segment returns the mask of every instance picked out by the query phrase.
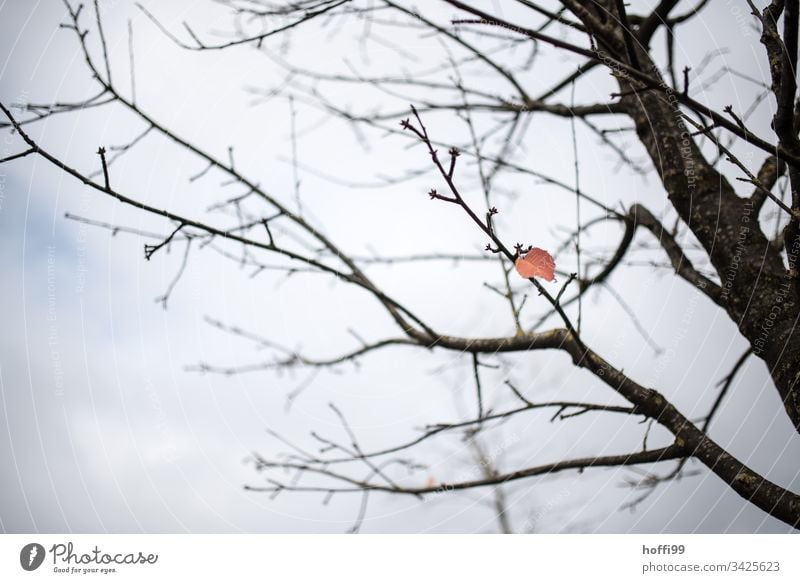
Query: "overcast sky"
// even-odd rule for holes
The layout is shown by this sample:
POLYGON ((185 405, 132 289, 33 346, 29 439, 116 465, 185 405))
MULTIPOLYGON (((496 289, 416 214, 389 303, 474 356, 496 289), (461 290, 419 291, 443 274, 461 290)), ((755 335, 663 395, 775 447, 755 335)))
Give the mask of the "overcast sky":
MULTIPOLYGON (((467 418, 475 405, 468 358, 398 348, 367 357, 360 366, 319 373, 287 412, 286 395, 310 379, 307 372, 281 376, 267 371, 233 376, 200 375, 185 368, 202 361, 228 366, 263 361, 270 355, 207 325, 206 316, 244 327, 321 358, 358 345, 348 328, 371 340, 396 333, 378 305, 362 293, 321 275, 268 273, 256 276, 210 249, 193 251, 165 309, 156 300, 170 285, 183 259, 182 245, 144 261, 143 238, 66 220, 65 213, 166 235, 171 225, 94 194, 38 157, 0 166, 0 404, 0 529, 6 532, 346 532, 360 506, 358 496, 337 495, 325 506, 320 495, 284 492, 275 499, 242 488, 264 483, 247 460, 254 450, 268 457, 286 449, 267 434, 267 426, 311 448, 310 430, 341 439, 342 429, 327 403, 336 402, 369 450, 409 440, 423 424, 467 418)), ((284 98, 264 99, 262 94, 282 81, 277 62, 249 47, 213 53, 187 53, 174 45, 128 0, 102 2, 115 82, 130 92, 127 23, 134 29, 136 102, 163 124, 222 159, 232 145, 237 168, 287 203, 294 205, 289 103, 284 98)), ((479 252, 485 242, 459 214, 425 199, 434 174, 388 188, 353 188, 321 178, 319 173, 364 182, 422 167, 427 158, 401 138, 374 133, 367 145, 345 124, 332 121, 298 97, 299 159, 318 173, 302 173, 301 194, 305 215, 351 253, 479 252)), ((657 356, 610 294, 590 294, 585 304, 587 333, 599 352, 634 378, 665 393, 689 418, 702 416, 716 395, 715 387, 746 347, 733 324, 710 302, 669 273, 642 266, 616 274, 613 281, 663 352, 657 356)), ((620 509, 641 493, 624 485, 639 475, 629 469, 601 469, 518 482, 508 487, 513 527, 544 532, 787 532, 790 528, 743 501, 700 464, 689 464, 698 474, 660 487, 632 511, 620 509)), ((0 99, 5 103, 82 99, 95 90, 72 33, 58 28, 66 13, 61 1, 0 2, 0 99)), ((800 440, 785 415, 763 363, 752 359, 743 369, 711 430, 712 437, 769 479, 798 492, 800 440)), ((497 267, 430 265, 371 269, 376 281, 447 333, 481 336, 509 333, 507 307, 480 283, 499 280, 497 267)), ((593 415, 553 424, 545 412, 532 413, 486 435, 486 445, 504 470, 586 455, 634 451, 641 447, 644 427, 635 420, 593 415)), ((191 184, 186 179, 204 169, 203 162, 153 132, 111 169, 114 185, 160 207, 197 215, 215 202, 240 194, 213 173, 191 184)), ((496 532, 490 489, 425 499, 373 495, 363 532, 496 532)), ((765 61, 756 35, 747 27, 745 2, 715 2, 684 34, 679 63, 697 67, 708 52, 723 48, 709 72, 728 64, 763 79, 765 61)), ((88 173, 97 170, 97 147, 123 143, 146 128, 130 114, 115 107, 54 117, 29 129, 42 145, 88 173)), ((378 42, 363 46, 353 40, 361 26, 343 21, 300 28, 287 54, 320 70, 347 70, 344 61, 374 72, 391 68, 399 56, 378 42)), ((555 189, 520 179, 508 185, 518 193, 503 202, 500 225, 509 238, 555 248, 558 225, 574 211, 573 200, 555 189)), ((619 404, 621 399, 590 376, 574 370, 565 354, 545 352, 508 358, 513 380, 533 398, 584 399, 619 404)), ((608 204, 642 202, 658 214, 667 204, 660 185, 621 168, 593 136, 578 133, 583 184, 608 204)), ((526 152, 526 163, 571 182, 573 161, 568 124, 541 117, 526 152)), ((213 2, 141 0, 172 31, 185 20, 209 37, 232 28, 229 13, 213 2)), ((474 476, 476 468, 463 441, 444 438, 418 452, 430 470, 407 478, 411 483, 474 476)), ((330 88, 329 99, 357 107, 402 111, 407 101, 350 86, 330 88)), ((742 112, 757 89, 720 83, 701 96, 719 107, 731 102, 742 112)), ((421 69, 447 58, 433 40, 385 39, 403 45, 421 69)), ((545 55, 540 86, 578 64, 555 54, 545 55)), ((498 406, 513 404, 499 377, 487 374, 487 400, 498 406)), ((611 222, 596 229, 586 245, 611 246, 619 239, 619 226, 611 222)), ((438 117, 431 127, 444 139, 465 129, 460 121, 438 117)), ((608 78, 599 74, 588 79, 582 95, 608 94, 608 78)), ((3 133, 0 158, 20 149, 20 140, 3 133)), ((768 128, 770 106, 764 105, 752 117, 755 127, 768 128)), ((667 445, 669 434, 654 427, 649 446, 667 445)), ((431 4, 432 18, 450 19, 431 4)))

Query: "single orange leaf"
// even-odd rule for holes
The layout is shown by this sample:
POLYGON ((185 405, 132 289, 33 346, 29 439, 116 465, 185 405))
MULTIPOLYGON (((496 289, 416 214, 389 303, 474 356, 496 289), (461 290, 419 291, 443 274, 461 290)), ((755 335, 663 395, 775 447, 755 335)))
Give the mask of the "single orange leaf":
POLYGON ((515 266, 517 271, 523 278, 539 277, 548 281, 553 281, 555 278, 555 263, 551 255, 544 249, 533 247, 524 255, 516 259, 515 266))

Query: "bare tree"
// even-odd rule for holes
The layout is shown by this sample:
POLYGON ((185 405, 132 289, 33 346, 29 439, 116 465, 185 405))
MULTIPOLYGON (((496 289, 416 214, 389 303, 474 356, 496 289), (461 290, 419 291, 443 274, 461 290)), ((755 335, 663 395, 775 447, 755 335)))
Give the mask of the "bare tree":
MULTIPOLYGON (((317 359, 248 330, 211 319, 211 325, 276 353, 270 361, 244 366, 196 365, 200 372, 234 374, 251 370, 326 369, 368 358, 371 353, 400 346, 468 359, 474 379, 475 409, 466 419, 430 426, 409 442, 373 449, 361 443, 341 409, 330 406, 348 437, 342 442, 313 433, 321 451, 312 451, 275 434, 290 450, 279 458, 254 457, 255 468, 266 473, 268 484, 249 488, 277 495, 282 492, 355 493, 363 498, 354 530, 358 530, 374 492, 416 497, 500 485, 570 470, 659 464, 668 467, 634 482, 647 495, 660 484, 685 476, 686 462, 697 460, 749 503, 796 528, 800 523, 800 497, 747 466, 709 437, 709 428, 740 368, 752 356, 765 362, 790 422, 800 431, 799 250, 800 193, 800 106, 797 101, 798 1, 773 1, 761 9, 748 1, 770 79, 753 79, 727 66, 702 82, 701 70, 677 69, 677 34, 711 3, 704 1, 661 0, 650 12, 636 13, 622 1, 509 2, 510 17, 455 0, 426 3, 427 14, 399 0, 305 0, 284 3, 261 0, 227 0, 236 24, 232 37, 212 41, 190 24, 175 32, 142 7, 149 20, 184 50, 202 52, 260 50, 287 72, 277 87, 256 90, 257 97, 281 96, 310 107, 347 122, 361 139, 365 132, 405 136, 418 155, 419 167, 391 177, 389 168, 375 184, 366 177, 330 177, 353 187, 400 183, 429 175, 431 204, 446 205, 470 224, 485 253, 433 252, 419 256, 354 255, 329 238, 304 209, 299 196, 300 173, 316 171, 297 159, 297 135, 291 135, 296 192, 274 194, 236 168, 233 153, 221 160, 169 128, 136 101, 132 68, 130 88, 111 67, 98 0, 88 7, 65 0, 69 17, 63 26, 73 32, 98 91, 79 102, 23 103, 21 115, 9 104, 0 104, 8 128, 20 137, 21 149, 1 162, 37 155, 97 192, 173 223, 162 235, 137 232, 154 240, 145 246, 146 260, 173 244, 184 246, 184 266, 192 249, 209 247, 256 272, 321 273, 360 289, 383 309, 395 326, 383 339, 359 341, 354 349, 317 359), (622 302, 647 344, 654 340, 610 283, 615 274, 635 264, 637 253, 653 269, 671 271, 733 321, 749 346, 727 376, 705 417, 692 421, 672 403, 670 387, 646 387, 594 349, 583 331, 593 314, 582 306, 589 290, 602 289, 609 300, 622 302), (373 280, 368 271, 374 264, 472 262, 499 266, 500 284, 486 284, 508 304, 509 334, 501 337, 456 336, 436 327, 373 280), (500 472, 479 434, 510 419, 540 409, 552 409, 556 420, 592 414, 632 417, 645 422, 644 447, 616 454, 557 460, 500 472), (519 155, 535 115, 563 118, 575 143, 578 125, 596 137, 621 168, 658 178, 671 209, 660 217, 641 203, 622 205, 604 200, 580 184, 580 166, 576 156, 574 184, 558 180, 519 155), (196 218, 144 203, 141 194, 116 189, 112 164, 150 133, 159 133, 206 164, 193 183, 212 171, 243 191, 210 209, 233 219, 224 225, 212 214, 196 218), (502 228, 503 176, 527 176, 573 196, 576 210, 555 259, 574 254, 575 270, 557 270, 561 282, 553 288, 536 278, 520 279, 514 265, 529 248, 529 242, 509 241, 502 228), (100 148, 96 173, 79 169, 32 137, 27 127, 49 117, 99 107, 123 107, 143 124, 142 132, 114 150, 100 148), (381 76, 319 71, 292 62, 291 36, 298 28, 331 23, 338 27, 357 26, 361 44, 380 43, 417 70, 387 71, 381 76), (626 401, 625 405, 577 401, 533 401, 509 376, 504 354, 535 354, 545 350, 560 351, 626 401), (404 472, 422 470, 411 453, 419 445, 450 433, 465 433, 483 473, 467 480, 407 479, 404 472), (363 86, 413 104, 405 109, 349 108, 328 95, 326 86, 363 86), (747 112, 702 100, 705 87, 722 78, 760 90, 747 112), (435 38, 440 50, 417 66, 406 48, 392 42, 394 34, 435 38), (576 103, 585 79, 610 75, 616 87, 609 99, 576 103), (619 244, 613 249, 592 248, 585 238, 594 226, 611 221, 619 224, 619 244), (546 90, 532 90, 531 72, 546 53, 568 56, 561 71, 549 66, 546 90), (499 375, 512 406, 488 407, 485 375, 499 375), (469 137, 459 142, 433 126, 431 119, 459 121, 469 137), (773 111, 771 131, 748 126, 749 117, 761 105, 773 111), (648 448, 647 435, 654 422, 669 431, 671 442, 648 448), (463 172, 476 170, 481 197, 468 195, 463 172), (743 161, 737 149, 743 144, 759 154, 743 161), (442 21, 442 6, 454 15, 442 21), (653 48, 663 36, 664 50, 653 48)), ((500 529, 510 531, 501 490, 494 496, 500 529)), ((117 231, 128 228, 85 217, 71 217, 117 231)), ((698 384, 698 394, 712 389, 698 384)))

